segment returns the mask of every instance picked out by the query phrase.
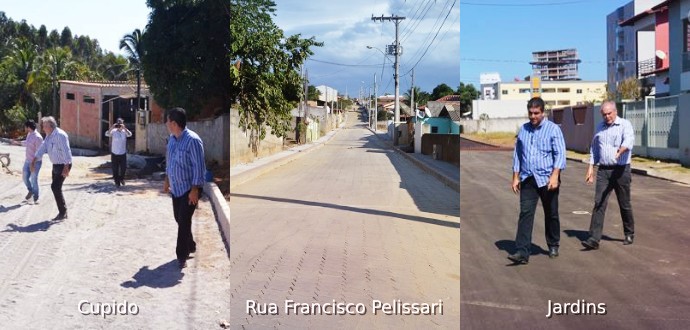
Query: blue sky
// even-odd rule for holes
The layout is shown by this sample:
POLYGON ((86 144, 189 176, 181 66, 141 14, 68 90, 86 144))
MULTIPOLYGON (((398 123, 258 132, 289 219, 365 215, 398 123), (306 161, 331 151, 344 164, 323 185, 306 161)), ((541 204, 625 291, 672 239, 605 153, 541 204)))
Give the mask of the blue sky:
POLYGON ((586 0, 582 1, 566 0, 462 0, 461 4, 460 59, 460 75, 462 83, 470 83, 478 87, 480 72, 498 72, 501 76, 502 81, 511 81, 516 77, 522 79, 532 73, 530 62, 534 51, 576 48, 582 61, 579 66, 579 77, 584 80, 606 80, 606 16, 631 0, 586 0))
MULTIPOLYGON (((325 84, 336 88, 343 95, 346 91, 351 96, 357 96, 360 87, 373 87, 374 77, 376 73, 380 93, 394 93, 392 61, 384 59, 383 54, 374 49, 366 49, 367 45, 382 49, 393 42, 395 35, 394 24, 390 22, 375 22, 371 20, 371 15, 386 16, 397 15, 407 17, 400 25, 403 49, 400 85, 401 94, 411 87, 411 68, 415 66, 415 85, 429 92, 440 83, 445 83, 455 89, 460 83, 459 70, 460 0, 333 0, 318 2, 299 0, 276 0, 277 10, 274 21, 287 35, 300 34, 305 38, 313 36, 325 43, 324 47, 315 49, 315 55, 306 64, 312 85, 325 84)), ((25 20, 37 28, 43 23, 49 30, 56 29, 60 31, 68 25, 73 34, 84 35, 98 39, 102 49, 118 53, 119 39, 137 28, 144 30, 148 20, 149 9, 145 0, 95 1, 91 0, 0 0, 0 10, 15 21, 25 20)))

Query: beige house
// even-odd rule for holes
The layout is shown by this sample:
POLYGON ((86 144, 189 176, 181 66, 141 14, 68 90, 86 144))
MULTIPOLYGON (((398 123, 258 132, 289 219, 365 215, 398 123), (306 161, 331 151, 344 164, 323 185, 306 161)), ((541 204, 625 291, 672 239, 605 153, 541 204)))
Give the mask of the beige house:
MULTIPOLYGON (((544 100, 548 108, 552 108, 581 105, 589 102, 598 103, 602 101, 604 96, 606 83, 605 81, 541 81, 541 96, 544 100)), ((498 83, 498 99, 503 100, 523 101, 527 102, 533 95, 530 81, 519 81, 517 82, 504 82, 498 83)))

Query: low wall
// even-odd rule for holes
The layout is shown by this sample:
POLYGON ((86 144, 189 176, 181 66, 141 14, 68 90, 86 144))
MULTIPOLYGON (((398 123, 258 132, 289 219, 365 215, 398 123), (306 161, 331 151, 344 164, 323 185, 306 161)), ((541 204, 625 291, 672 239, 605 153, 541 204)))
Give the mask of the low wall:
POLYGON ((507 132, 512 132, 517 133, 519 129, 524 123, 528 122, 528 117, 520 117, 518 118, 501 118, 482 120, 464 120, 458 121, 462 128, 461 131, 463 134, 484 133, 507 132))
POLYGON ((271 134, 270 128, 267 128, 267 134, 265 139, 260 141, 255 151, 251 141, 252 137, 250 132, 245 130, 239 126, 239 112, 235 109, 231 109, 230 116, 229 148, 230 154, 230 167, 238 164, 249 163, 258 158, 270 155, 283 150, 283 139, 271 134))
POLYGON ((434 145, 440 146, 441 152, 436 159, 446 161, 459 166, 460 146, 460 136, 455 134, 425 134, 422 136, 421 153, 425 155, 432 155, 434 147, 434 145))
MULTIPOLYGON (((219 163, 226 163, 230 157, 228 136, 230 132, 229 125, 228 114, 216 118, 187 123, 187 128, 197 133, 203 141, 204 145, 205 160, 208 162, 215 161, 219 163)), ((149 152, 162 155, 166 155, 167 141, 170 133, 164 123, 149 123, 146 128, 147 132, 147 145, 149 152)))

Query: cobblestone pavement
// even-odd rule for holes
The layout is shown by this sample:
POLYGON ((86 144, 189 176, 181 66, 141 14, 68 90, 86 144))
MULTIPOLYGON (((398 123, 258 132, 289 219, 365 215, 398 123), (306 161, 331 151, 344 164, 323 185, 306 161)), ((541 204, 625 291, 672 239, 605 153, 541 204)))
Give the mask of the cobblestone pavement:
POLYGON ((23 201, 26 191, 20 177, 24 147, 0 144, 0 153, 11 152, 13 174, 0 173, 0 322, 2 329, 48 328, 55 329, 95 329, 99 328, 136 329, 152 328, 185 329, 219 329, 221 321, 229 321, 229 262, 210 203, 204 197, 193 221, 193 230, 199 248, 184 270, 179 270, 175 257, 176 224, 173 217, 170 197, 160 192, 161 182, 142 179, 128 181, 125 187, 116 190, 107 172, 96 168, 110 157, 75 157, 75 165, 63 188, 67 202, 69 218, 63 221, 51 221, 57 210, 50 188, 50 163, 45 156, 40 178, 41 197, 39 205, 30 205, 23 201), (113 315, 93 315, 114 307, 113 315))
POLYGON ((427 328, 457 329, 459 325, 460 265, 459 194, 390 149, 369 131, 350 120, 349 125, 325 145, 262 176, 231 189, 229 204, 231 209, 231 312, 234 328, 382 328, 406 329, 427 328), (443 314, 429 315, 388 315, 379 310, 375 314, 373 304, 375 300, 395 306, 399 303, 443 304, 443 314), (334 304, 361 304, 358 315, 325 315, 334 304), (307 303, 313 308, 306 310, 286 311, 285 302, 307 303), (312 304, 325 308, 326 312, 320 313, 314 309, 312 304), (255 303, 256 308, 248 310, 247 305, 255 303))

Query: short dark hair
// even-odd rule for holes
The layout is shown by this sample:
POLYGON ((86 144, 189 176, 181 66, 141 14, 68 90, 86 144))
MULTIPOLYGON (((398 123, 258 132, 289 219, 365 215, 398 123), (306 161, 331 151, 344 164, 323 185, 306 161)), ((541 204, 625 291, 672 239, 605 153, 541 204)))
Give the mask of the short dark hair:
POLYGON ((36 128, 36 124, 33 120, 29 119, 31 120, 27 120, 24 124, 24 126, 29 128, 33 130, 37 129, 36 128))
POLYGON ((166 117, 168 120, 176 122, 182 129, 186 129, 186 122, 187 120, 186 113, 185 109, 178 107, 170 109, 166 112, 166 117))
POLYGON ((542 111, 540 112, 544 112, 545 107, 545 103, 542 98, 538 97, 534 97, 530 99, 527 104, 527 109, 529 110, 533 108, 538 108, 542 111))

